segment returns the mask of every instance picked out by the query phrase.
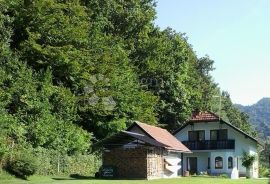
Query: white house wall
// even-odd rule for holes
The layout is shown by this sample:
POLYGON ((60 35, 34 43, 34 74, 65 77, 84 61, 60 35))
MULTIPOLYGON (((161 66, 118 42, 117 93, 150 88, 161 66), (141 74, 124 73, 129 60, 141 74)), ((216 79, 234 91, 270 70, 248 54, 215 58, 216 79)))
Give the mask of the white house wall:
POLYGON ((233 157, 234 161, 233 167, 237 167, 237 162, 237 158, 234 157, 234 152, 226 151, 221 151, 219 152, 212 152, 210 153, 211 157, 210 156, 211 160, 210 162, 211 164, 211 173, 213 174, 217 174, 228 173, 228 174, 232 172, 232 169, 229 169, 228 166, 228 159, 229 157, 233 157), (215 158, 218 157, 222 157, 223 159, 223 168, 221 169, 215 169, 215 158))
MULTIPOLYGON (((205 130, 205 140, 210 140, 210 130, 223 129, 228 129, 228 139, 235 140, 235 150, 212 150, 208 151, 211 155, 211 172, 223 173, 232 171, 228 169, 227 162, 228 157, 231 156, 236 160, 238 159, 238 167, 240 174, 246 174, 246 169, 242 166, 241 157, 244 151, 248 152, 248 153, 256 155, 258 158, 257 149, 257 143, 253 140, 247 137, 243 134, 224 123, 220 125, 220 122, 208 122, 204 123, 194 123, 193 131, 200 130, 205 130), (223 157, 223 168, 225 169, 220 170, 216 170, 214 166, 215 161, 214 159, 218 156, 223 157)), ((186 157, 198 156, 198 172, 205 172, 205 166, 207 167, 208 158, 205 159, 207 153, 200 151, 195 150, 193 154, 184 156, 184 169, 186 169, 186 157), (207 161, 202 161, 202 159, 207 161)), ((188 141, 188 131, 192 131, 191 129, 191 125, 188 125, 176 134, 175 135, 176 138, 181 141, 188 141)), ((256 161, 253 166, 253 176, 258 178, 258 161, 256 161)))
POLYGON ((181 169, 181 155, 182 154, 178 153, 169 152, 168 155, 167 155, 163 157, 165 162, 164 169, 164 173, 163 178, 174 178, 179 176, 181 169), (166 161, 167 159, 167 163, 166 161))
POLYGON ((187 170, 187 158, 190 157, 196 157, 197 159, 197 165, 198 171, 199 173, 203 172, 207 172, 208 162, 209 153, 206 152, 196 153, 197 152, 190 154, 184 154, 183 159, 183 167, 184 171, 187 170))

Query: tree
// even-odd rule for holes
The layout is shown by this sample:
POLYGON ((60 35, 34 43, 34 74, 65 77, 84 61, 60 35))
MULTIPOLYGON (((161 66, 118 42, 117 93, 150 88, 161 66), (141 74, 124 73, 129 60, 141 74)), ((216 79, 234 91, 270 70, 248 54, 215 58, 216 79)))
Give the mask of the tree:
POLYGON ((89 20, 84 7, 80 5, 80 1, 76 0, 65 2, 54 0, 39 0, 37 1, 25 1, 17 3, 13 9, 15 29, 11 44, 12 49, 19 52, 20 60, 24 61, 37 72, 45 71, 50 68, 52 75, 53 83, 57 85, 63 85, 70 88, 72 91, 76 90, 78 86, 76 85, 82 76, 87 75, 90 70, 87 70, 92 62, 87 59, 87 50, 89 30, 89 20))
MULTIPOLYGON (((16 126, 22 129, 20 136, 34 147, 42 146, 48 149, 64 149, 70 154, 77 151, 81 152, 87 148, 86 139, 93 137, 99 139, 126 128, 132 120, 138 120, 151 124, 164 126, 171 131, 177 128, 189 117, 194 109, 209 110, 214 95, 220 91, 210 75, 213 69, 213 61, 208 57, 198 58, 190 45, 186 36, 169 28, 162 30, 154 25, 155 11, 155 2, 151 0, 136 0, 126 1, 110 0, 106 1, 102 0, 71 0, 67 1, 53 0, 22 0, 7 1, 1 4, 1 18, 0 31, 1 41, 0 96, 1 100, 0 105, 1 113, 16 126), (79 134, 77 141, 72 139, 75 133, 79 134), (56 128, 58 133, 51 132, 56 128)), ((229 97, 223 97, 226 101, 223 105, 227 115, 233 124, 247 131, 248 127, 244 116, 235 111, 229 97)))
POLYGON ((93 131, 98 138, 102 138, 108 135, 124 129, 129 125, 129 120, 138 120, 153 124, 156 124, 156 113, 154 107, 157 102, 157 98, 152 93, 141 88, 139 81, 133 68, 129 64, 129 58, 123 47, 122 43, 114 43, 118 41, 109 36, 104 36, 100 38, 97 36, 91 39, 93 39, 95 43, 95 47, 90 50, 95 67, 90 78, 85 80, 81 83, 83 91, 79 97, 80 101, 79 108, 80 112, 79 113, 82 118, 80 124, 90 131, 93 131))
POLYGON ((246 177, 248 178, 252 177, 250 175, 250 168, 253 164, 256 159, 256 156, 255 155, 251 155, 246 152, 243 152, 241 160, 242 160, 242 167, 243 165, 246 169, 246 177))

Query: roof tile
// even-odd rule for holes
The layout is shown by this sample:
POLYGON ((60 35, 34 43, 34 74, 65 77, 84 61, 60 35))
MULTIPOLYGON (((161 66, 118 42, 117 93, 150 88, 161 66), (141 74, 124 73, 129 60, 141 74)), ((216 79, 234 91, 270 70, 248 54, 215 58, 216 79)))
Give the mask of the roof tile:
POLYGON ((211 112, 205 111, 206 112, 199 111, 201 112, 194 112, 192 115, 191 120, 190 118, 189 122, 202 122, 206 121, 207 122, 214 121, 218 121, 220 120, 219 116, 211 112))
POLYGON ((167 149, 168 149, 184 152, 191 152, 190 150, 179 141, 170 133, 165 129, 160 128, 136 121, 135 123, 140 127, 148 134, 154 139, 159 142, 163 144, 168 145, 167 149))

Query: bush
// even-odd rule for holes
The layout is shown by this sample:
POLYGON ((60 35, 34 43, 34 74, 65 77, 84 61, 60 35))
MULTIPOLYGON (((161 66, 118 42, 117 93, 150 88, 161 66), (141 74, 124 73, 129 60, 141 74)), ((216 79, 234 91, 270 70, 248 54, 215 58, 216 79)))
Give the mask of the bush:
POLYGON ((37 148, 33 149, 33 154, 34 154, 38 164, 38 169, 36 173, 36 174, 41 175, 67 175, 76 173, 81 175, 94 176, 95 172, 98 171, 98 170, 101 165, 101 159, 99 155, 100 154, 84 154, 86 155, 78 154, 70 156, 66 154, 62 154, 58 152, 55 150, 49 150, 42 148, 37 148), (58 165, 59 167, 59 173, 58 170, 58 165))
MULTIPOLYGON (((33 173, 39 175, 67 175, 76 173, 80 175, 89 176, 93 176, 97 172, 101 165, 101 161, 100 154, 84 154, 86 155, 78 154, 70 156, 64 153, 61 153, 55 150, 51 150, 39 147, 37 148, 28 148, 26 149, 21 148, 14 150, 13 155, 7 154, 2 161, 3 168, 11 174, 24 179, 31 175, 33 173), (24 169, 27 171, 20 171, 24 169), (27 172, 29 174, 23 174, 27 172)), ((1 168, 1 161, 0 166, 1 168)))
POLYGON ((20 154, 19 156, 18 154, 15 158, 11 159, 11 158, 8 160, 4 169, 11 174, 14 175, 19 178, 26 179, 30 176, 34 174, 37 170, 37 166, 35 158, 33 156, 24 154, 20 154))
POLYGON ((260 166, 259 169, 259 176, 262 177, 270 177, 270 169, 263 166, 260 166))
POLYGON ((6 180, 10 180, 13 179, 13 176, 8 173, 4 171, 1 171, 0 169, 0 181, 6 180))

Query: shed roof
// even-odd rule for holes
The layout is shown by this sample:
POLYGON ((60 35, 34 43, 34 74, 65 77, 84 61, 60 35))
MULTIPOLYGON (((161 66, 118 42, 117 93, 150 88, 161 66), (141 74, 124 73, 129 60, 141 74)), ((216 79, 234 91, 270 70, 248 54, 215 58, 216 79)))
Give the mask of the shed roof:
POLYGON ((170 133, 165 129, 160 128, 136 121, 126 130, 131 131, 133 130, 131 129, 135 126, 139 127, 144 133, 153 139, 165 145, 167 145, 166 148, 166 149, 171 150, 182 152, 191 152, 189 149, 178 140, 170 133))
POLYGON ((147 145, 158 147, 166 148, 168 146, 166 145, 161 143, 145 135, 137 133, 126 131, 120 131, 120 132, 109 137, 104 139, 96 144, 95 146, 99 146, 101 145, 106 148, 113 148, 122 146, 131 142, 137 140, 144 142, 147 145))

